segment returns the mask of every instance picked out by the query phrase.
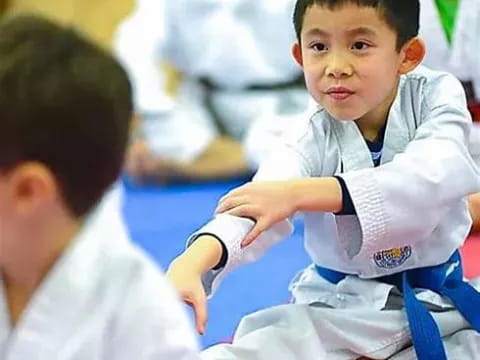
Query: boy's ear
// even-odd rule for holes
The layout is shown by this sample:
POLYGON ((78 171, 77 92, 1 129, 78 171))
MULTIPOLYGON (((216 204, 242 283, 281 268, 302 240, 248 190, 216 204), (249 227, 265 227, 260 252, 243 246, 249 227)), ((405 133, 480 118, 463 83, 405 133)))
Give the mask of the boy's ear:
POLYGON ((27 215, 31 213, 44 210, 46 206, 56 199, 58 195, 58 191, 56 182, 50 170, 41 164, 33 163, 27 163, 21 165, 14 169, 10 179, 10 186, 12 198, 14 199, 16 209, 20 214, 27 215))
POLYGON ((415 37, 404 45, 401 51, 403 56, 399 69, 399 74, 405 74, 411 71, 421 63, 425 56, 426 51, 426 47, 423 41, 419 37, 415 37))
POLYGON ((298 65, 302 68, 303 68, 303 58, 300 44, 297 42, 295 42, 292 46, 292 55, 298 65))

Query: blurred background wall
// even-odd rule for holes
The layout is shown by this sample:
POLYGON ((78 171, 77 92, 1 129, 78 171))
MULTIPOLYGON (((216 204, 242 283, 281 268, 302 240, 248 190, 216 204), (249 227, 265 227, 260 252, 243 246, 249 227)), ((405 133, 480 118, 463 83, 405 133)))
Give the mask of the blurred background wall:
POLYGON ((116 27, 121 21, 133 8, 134 0, 0 0, 0 11, 6 13, 23 12, 25 11, 30 12, 39 13, 58 21, 72 23, 100 44, 106 47, 110 47, 113 35, 116 27))

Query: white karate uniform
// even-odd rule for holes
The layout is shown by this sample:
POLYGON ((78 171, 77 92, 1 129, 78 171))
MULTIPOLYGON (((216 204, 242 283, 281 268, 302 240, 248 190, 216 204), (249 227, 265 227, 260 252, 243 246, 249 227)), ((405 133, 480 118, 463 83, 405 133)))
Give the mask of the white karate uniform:
MULTIPOLYGON (((466 203, 466 196, 480 190, 479 172, 470 154, 467 140, 470 134, 471 122, 461 84, 451 75, 421 67, 401 78, 398 93, 388 116, 380 166, 374 167, 370 152, 356 124, 350 121, 336 121, 321 107, 313 116, 290 129, 290 137, 283 147, 271 152, 270 158, 261 165, 255 180, 282 180, 305 177, 340 175, 344 179, 358 215, 334 215, 330 213, 309 212, 305 214, 305 247, 314 264, 350 275, 335 285, 320 277, 313 267, 308 268, 292 282, 293 303, 261 311, 246 317, 239 327, 232 345, 219 345, 207 350, 203 357, 210 359, 242 359, 337 360, 356 359, 361 355, 373 358, 414 359, 408 327, 401 297, 393 286, 374 279, 409 269, 442 264, 462 245, 470 229, 471 222, 466 203), (388 255, 392 261, 386 265, 388 255)), ((223 241, 228 251, 228 261, 223 269, 209 272, 204 279, 206 290, 212 294, 226 274, 237 266, 253 261, 292 231, 292 223, 286 219, 266 231, 249 247, 242 249, 240 243, 253 224, 251 220, 220 214, 189 238, 190 243, 201 233, 213 233, 223 241)), ((474 359, 480 350, 480 339, 448 301, 430 290, 419 290, 418 297, 431 309, 444 337, 449 359, 474 359)))
POLYGON ((166 157, 188 162, 197 157, 218 134, 213 116, 204 101, 207 91, 200 78, 207 79, 218 88, 211 91, 211 105, 224 125, 228 134, 241 141, 245 141, 245 150, 255 165, 269 147, 266 138, 276 142, 278 137, 262 136, 263 142, 246 141, 250 136, 257 137, 254 131, 268 131, 272 134, 277 133, 292 116, 304 111, 310 98, 306 90, 296 88, 248 90, 251 86, 267 86, 288 83, 301 76, 301 70, 294 62, 290 54, 290 48, 295 38, 291 20, 295 0, 179 0, 173 1, 151 0, 138 0, 136 11, 120 26, 115 43, 115 50, 134 83, 136 108, 143 117, 144 137, 153 151, 166 157), (171 96, 165 92, 165 76, 159 69, 159 61, 167 61, 181 72, 182 80, 177 94, 171 96), (252 128, 257 122, 265 123, 252 128))
POLYGON ((460 0, 458 10, 452 35, 452 44, 448 43, 435 2, 435 0, 421 0, 420 35, 427 45, 427 52, 424 60, 424 64, 433 69, 451 72, 453 74, 462 81, 473 81, 476 98, 480 101, 480 52, 476 50, 480 44, 478 35, 480 30, 480 0, 460 0))
POLYGON ((195 337, 181 303, 171 287, 152 260, 129 241, 118 208, 118 193, 110 193, 89 218, 82 231, 52 268, 31 299, 15 328, 10 323, 4 287, 0 278, 0 360, 131 360, 198 359, 198 351, 195 337))

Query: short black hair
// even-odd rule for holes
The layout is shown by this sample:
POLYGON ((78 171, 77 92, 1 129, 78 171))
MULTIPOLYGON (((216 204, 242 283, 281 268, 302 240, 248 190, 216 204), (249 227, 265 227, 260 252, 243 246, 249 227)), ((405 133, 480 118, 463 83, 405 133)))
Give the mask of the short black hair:
POLYGON ((4 18, 0 21, 0 171, 6 173, 25 162, 39 162, 51 170, 54 175, 64 201, 71 213, 78 218, 85 215, 98 201, 106 190, 119 175, 122 167, 132 115, 132 90, 125 71, 107 51, 95 45, 70 27, 63 26, 35 15, 27 14, 4 18))
POLYGON ((420 7, 419 0, 297 0, 295 7, 293 19, 296 34, 299 42, 301 41, 301 33, 305 14, 307 9, 315 5, 328 7, 330 9, 336 9, 348 4, 352 4, 362 7, 369 7, 377 9, 384 18, 386 22, 397 34, 397 50, 400 50, 403 45, 418 34, 419 30, 420 7))

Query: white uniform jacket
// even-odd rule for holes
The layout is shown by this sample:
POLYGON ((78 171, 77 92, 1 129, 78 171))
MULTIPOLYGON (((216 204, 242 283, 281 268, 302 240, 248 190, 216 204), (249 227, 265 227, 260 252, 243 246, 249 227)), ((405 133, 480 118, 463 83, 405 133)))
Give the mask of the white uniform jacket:
POLYGON ((10 323, 4 287, 0 277, 0 360, 111 360, 198 359, 196 340, 180 301, 155 264, 139 249, 129 241, 114 201, 102 203, 85 225, 84 229, 50 271, 30 301, 17 325, 13 329, 10 323))

